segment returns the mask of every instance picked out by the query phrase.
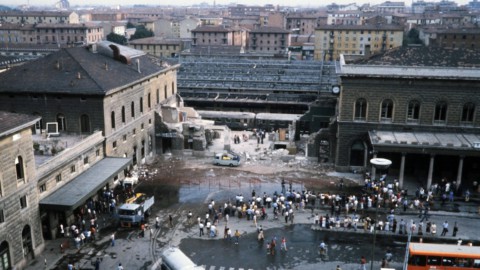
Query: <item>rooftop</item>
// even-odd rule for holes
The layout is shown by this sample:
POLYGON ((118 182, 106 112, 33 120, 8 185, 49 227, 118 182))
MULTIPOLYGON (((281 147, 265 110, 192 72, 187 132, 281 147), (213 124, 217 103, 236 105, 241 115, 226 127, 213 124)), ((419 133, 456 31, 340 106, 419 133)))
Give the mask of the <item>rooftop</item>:
MULTIPOLYGON (((413 47, 400 47, 389 50, 382 54, 374 55, 366 59, 359 60, 354 63, 356 65, 371 65, 394 66, 406 66, 439 67, 480 67, 480 50, 458 49, 449 49, 429 47, 419 46, 413 47)), ((476 75, 480 76, 480 73, 476 75)))
POLYGON ((38 116, 29 115, 0 111, 0 122, 2 123, 0 126, 0 137, 7 136, 16 132, 22 129, 27 128, 31 126, 41 118, 38 116))
POLYGON ((97 54, 83 47, 70 48, 64 49, 34 61, 29 62, 19 67, 12 68, 0 74, 0 92, 9 93, 52 93, 94 95, 104 95, 119 88, 157 74, 170 67, 166 63, 154 57, 147 55, 141 51, 105 41, 97 44, 97 54), (118 49, 118 60, 114 59, 114 48, 118 49))

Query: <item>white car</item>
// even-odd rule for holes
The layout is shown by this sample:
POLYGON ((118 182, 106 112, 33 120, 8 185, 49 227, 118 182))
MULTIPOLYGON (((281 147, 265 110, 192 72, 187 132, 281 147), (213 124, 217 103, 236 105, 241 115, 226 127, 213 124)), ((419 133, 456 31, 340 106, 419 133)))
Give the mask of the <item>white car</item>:
POLYGON ((232 153, 220 153, 215 155, 213 163, 215 165, 221 165, 233 167, 234 166, 239 166, 240 164, 240 156, 232 153))

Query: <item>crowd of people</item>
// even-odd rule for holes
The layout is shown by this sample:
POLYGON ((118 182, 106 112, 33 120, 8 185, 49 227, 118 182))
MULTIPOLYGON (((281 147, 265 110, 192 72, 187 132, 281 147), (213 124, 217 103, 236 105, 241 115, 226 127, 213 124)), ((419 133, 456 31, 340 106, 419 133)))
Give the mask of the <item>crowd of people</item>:
MULTIPOLYGON (((350 194, 344 191, 344 181, 339 182, 337 192, 327 192, 323 193, 304 190, 295 192, 290 181, 288 189, 286 182, 282 180, 280 193, 276 191, 271 194, 264 193, 258 194, 254 189, 248 199, 241 194, 237 194, 234 201, 229 201, 219 204, 212 200, 208 203, 204 218, 197 216, 200 237, 205 235, 212 238, 218 237, 220 223, 224 222, 224 238, 238 244, 242 234, 238 229, 232 230, 229 219, 235 217, 252 222, 257 229, 257 241, 265 242, 267 238, 259 221, 269 218, 292 225, 297 211, 311 211, 314 227, 319 228, 338 230, 338 229, 371 232, 407 234, 422 236, 446 236, 449 232, 449 225, 448 221, 438 225, 440 227, 437 232, 437 224, 430 220, 430 209, 434 203, 442 202, 436 207, 442 207, 443 194, 450 194, 456 183, 449 183, 444 179, 427 190, 420 186, 413 195, 409 195, 406 190, 401 190, 397 180, 387 181, 387 176, 383 175, 378 179, 371 179, 370 175, 366 172, 364 185, 361 191, 350 194), (396 217, 402 212, 418 214, 418 219, 396 217)), ((281 239, 281 250, 287 251, 287 238, 274 236, 266 242, 267 254, 274 255, 277 247, 278 239, 281 239)), ((392 258, 391 251, 388 251, 381 265, 388 265, 392 258)), ((455 238, 459 230, 457 222, 455 221, 451 236, 455 238)), ((447 195, 448 201, 453 201, 452 195, 447 195)))

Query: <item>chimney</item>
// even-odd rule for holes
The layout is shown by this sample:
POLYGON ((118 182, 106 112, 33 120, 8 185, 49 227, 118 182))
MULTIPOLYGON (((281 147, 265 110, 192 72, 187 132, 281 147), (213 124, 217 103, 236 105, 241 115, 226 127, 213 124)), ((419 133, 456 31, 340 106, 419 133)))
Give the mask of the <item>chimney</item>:
POLYGON ((137 65, 137 69, 138 73, 141 73, 140 66, 140 59, 137 59, 136 61, 137 65))
POLYGON ((77 79, 81 79, 81 73, 79 72, 77 72, 77 79))

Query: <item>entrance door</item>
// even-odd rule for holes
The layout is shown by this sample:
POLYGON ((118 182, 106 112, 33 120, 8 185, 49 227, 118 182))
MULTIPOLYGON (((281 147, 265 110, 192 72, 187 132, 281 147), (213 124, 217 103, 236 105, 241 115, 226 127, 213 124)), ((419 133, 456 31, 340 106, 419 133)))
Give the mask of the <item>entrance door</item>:
POLYGON ((11 266, 9 252, 9 246, 7 242, 5 240, 0 246, 0 270, 6 270, 11 269, 11 266))
POLYGON ((22 240, 24 256, 27 260, 29 259, 33 259, 34 257, 33 246, 31 234, 31 230, 29 225, 26 225, 23 230, 22 233, 22 240))
POLYGON ((350 151, 350 166, 362 166, 362 168, 365 164, 365 146, 363 142, 361 141, 355 141, 352 145, 350 151))

